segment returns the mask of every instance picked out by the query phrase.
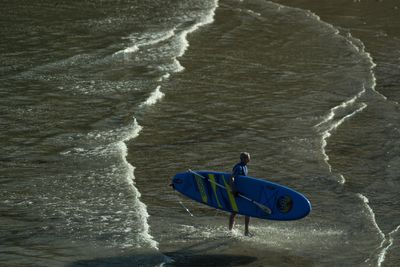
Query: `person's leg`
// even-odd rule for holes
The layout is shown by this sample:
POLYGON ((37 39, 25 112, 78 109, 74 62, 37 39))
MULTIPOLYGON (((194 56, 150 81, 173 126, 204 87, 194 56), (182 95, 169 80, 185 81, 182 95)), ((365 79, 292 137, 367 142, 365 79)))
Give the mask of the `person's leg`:
POLYGON ((245 236, 248 236, 249 234, 249 224, 250 218, 249 216, 245 216, 245 236))
POLYGON ((229 230, 232 230, 235 222, 235 219, 236 213, 231 213, 230 217, 229 218, 229 230))

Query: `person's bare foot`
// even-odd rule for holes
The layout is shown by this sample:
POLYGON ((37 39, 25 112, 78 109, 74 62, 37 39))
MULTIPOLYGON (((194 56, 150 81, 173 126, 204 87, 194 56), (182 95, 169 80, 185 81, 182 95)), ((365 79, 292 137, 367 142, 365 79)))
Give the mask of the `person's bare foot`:
POLYGON ((251 233, 247 230, 248 231, 245 231, 244 235, 247 237, 253 237, 253 234, 251 233))

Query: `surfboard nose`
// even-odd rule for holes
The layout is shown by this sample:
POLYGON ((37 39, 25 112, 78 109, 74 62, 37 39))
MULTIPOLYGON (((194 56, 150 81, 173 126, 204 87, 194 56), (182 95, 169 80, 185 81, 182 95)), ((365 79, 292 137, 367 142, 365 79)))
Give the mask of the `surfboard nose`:
POLYGON ((173 177, 171 185, 173 188, 173 189, 177 190, 183 186, 185 180, 184 177, 185 179, 185 174, 183 173, 178 173, 173 177))
POLYGON ((180 177, 175 177, 173 180, 173 184, 182 184, 183 183, 183 179, 179 178, 180 177))

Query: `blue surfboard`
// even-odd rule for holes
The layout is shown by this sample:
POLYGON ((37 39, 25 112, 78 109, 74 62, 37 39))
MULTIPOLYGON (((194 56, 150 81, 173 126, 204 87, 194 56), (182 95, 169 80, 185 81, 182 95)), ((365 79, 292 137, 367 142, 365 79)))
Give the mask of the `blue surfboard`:
POLYGON ((236 180, 237 188, 240 194, 235 196, 231 191, 229 183, 231 173, 207 171, 189 171, 176 174, 172 180, 172 185, 174 189, 186 196, 198 202, 205 204, 209 206, 229 212, 234 212, 244 215, 263 219, 287 221, 300 219, 308 215, 311 210, 311 205, 309 200, 302 194, 290 188, 271 182, 246 176, 239 176, 236 180))

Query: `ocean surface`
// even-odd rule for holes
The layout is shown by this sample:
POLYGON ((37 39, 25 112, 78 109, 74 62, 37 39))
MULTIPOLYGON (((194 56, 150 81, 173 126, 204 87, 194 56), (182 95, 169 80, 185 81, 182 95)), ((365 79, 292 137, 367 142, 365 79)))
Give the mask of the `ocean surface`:
POLYGON ((0 267, 163 266, 400 266, 400 2, 396 0, 277 0, 273 2, 262 0, 119 0, 53 1, 1 0, 0 16, 0 267), (238 217, 234 232, 228 232, 228 214, 191 201, 171 189, 168 184, 175 173, 191 169, 230 171, 242 151, 251 152, 249 174, 294 188, 308 197, 313 205, 312 213, 300 221, 282 222, 252 219, 249 226, 252 237, 244 237, 244 217, 238 217))

